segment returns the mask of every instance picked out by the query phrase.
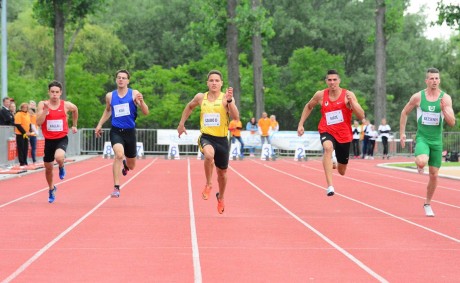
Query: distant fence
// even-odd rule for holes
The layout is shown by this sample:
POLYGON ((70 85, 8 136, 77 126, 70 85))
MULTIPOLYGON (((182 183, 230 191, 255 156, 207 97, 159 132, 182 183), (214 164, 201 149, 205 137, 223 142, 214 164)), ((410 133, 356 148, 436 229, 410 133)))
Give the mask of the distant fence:
MULTIPOLYGON (((96 138, 94 132, 94 128, 84 128, 79 130, 77 134, 69 134, 69 145, 67 151, 67 157, 78 155, 90 155, 103 154, 105 142, 110 140, 109 137, 110 128, 103 129, 102 138, 96 138)), ((159 139, 158 132, 168 130, 144 129, 137 129, 137 141, 143 143, 144 154, 149 155, 167 155, 168 151, 169 145, 164 143, 164 138, 161 138, 161 144, 158 143, 159 139)), ((15 138, 13 127, 7 126, 0 126, 0 164, 7 164, 17 162, 16 154, 12 159, 11 146, 11 140, 15 138)), ((400 147, 399 137, 399 133, 395 133, 389 140, 389 154, 393 156, 400 155, 412 156, 414 152, 414 144, 413 140, 415 137, 415 132, 408 132, 406 135, 408 139, 407 145, 404 149, 400 147)), ((451 151, 460 151, 460 132, 444 132, 443 136, 444 150, 451 151)), ((196 155, 199 147, 195 144, 182 144, 178 143, 179 148, 181 155, 196 155)), ((295 150, 275 148, 276 153, 280 156, 294 156, 295 150)), ((313 145, 314 150, 306 150, 306 155, 313 156, 320 156, 323 152, 317 149, 317 144, 313 145)), ((277 133, 277 139, 289 139, 293 132, 285 131, 281 131, 277 133)), ((382 154, 383 147, 380 140, 377 140, 374 155, 378 156, 382 154)), ((260 144, 254 144, 252 141, 252 146, 256 148, 256 155, 260 150, 260 144)), ((248 154, 248 148, 244 151, 248 154)), ((169 130, 172 134, 174 130, 169 130)), ((243 131, 242 134, 248 134, 243 131)))

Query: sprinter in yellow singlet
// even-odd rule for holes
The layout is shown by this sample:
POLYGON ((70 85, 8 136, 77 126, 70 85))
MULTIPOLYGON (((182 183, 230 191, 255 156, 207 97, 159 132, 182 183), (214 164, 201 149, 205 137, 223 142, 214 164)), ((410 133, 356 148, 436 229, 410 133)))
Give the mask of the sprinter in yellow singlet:
POLYGON ((198 140, 199 147, 204 156, 204 167, 206 179, 206 185, 202 192, 202 199, 207 200, 212 189, 212 177, 214 164, 216 168, 219 190, 216 194, 217 202, 217 210, 221 215, 224 211, 224 197, 227 181, 227 172, 229 157, 228 124, 230 120, 229 115, 234 119, 239 119, 239 112, 235 104, 233 96, 233 90, 230 86, 225 93, 221 92, 223 81, 221 72, 216 70, 212 70, 208 73, 207 80, 208 92, 204 93, 197 93, 193 99, 186 105, 177 129, 180 138, 183 133, 187 134, 185 126, 185 122, 197 106, 201 106, 200 123, 200 128, 201 134, 198 140))

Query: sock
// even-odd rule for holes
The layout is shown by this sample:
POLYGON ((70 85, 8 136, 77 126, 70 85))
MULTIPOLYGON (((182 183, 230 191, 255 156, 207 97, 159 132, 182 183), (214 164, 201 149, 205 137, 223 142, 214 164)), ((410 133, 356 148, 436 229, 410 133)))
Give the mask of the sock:
POLYGON ((120 187, 121 186, 117 185, 114 185, 114 187, 115 189, 120 190, 119 186, 120 187))

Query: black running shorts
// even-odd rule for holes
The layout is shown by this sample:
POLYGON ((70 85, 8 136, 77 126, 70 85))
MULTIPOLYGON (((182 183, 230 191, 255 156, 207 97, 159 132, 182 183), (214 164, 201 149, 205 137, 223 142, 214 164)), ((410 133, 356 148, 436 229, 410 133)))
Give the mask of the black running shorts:
POLYGON ((214 158, 215 166, 220 169, 227 169, 229 162, 229 141, 227 137, 218 137, 206 134, 201 134, 198 140, 198 144, 201 151, 205 146, 210 145, 214 148, 215 153, 214 158))
POLYGON ((326 132, 320 134, 321 143, 323 144, 324 142, 328 140, 332 142, 336 154, 337 162, 341 164, 348 164, 349 157, 350 147, 351 142, 343 143, 341 143, 337 142, 335 138, 330 134, 326 132))
POLYGON ((57 139, 45 139, 44 154, 44 156, 43 161, 47 163, 52 162, 55 160, 55 153, 57 149, 61 149, 65 151, 66 151, 68 144, 68 138, 66 135, 65 137, 57 139))
POLYGON ((134 158, 137 156, 136 137, 136 130, 135 128, 129 129, 123 129, 115 127, 112 126, 110 133, 110 139, 112 147, 112 149, 115 144, 120 144, 122 145, 124 149, 124 153, 127 158, 134 158))

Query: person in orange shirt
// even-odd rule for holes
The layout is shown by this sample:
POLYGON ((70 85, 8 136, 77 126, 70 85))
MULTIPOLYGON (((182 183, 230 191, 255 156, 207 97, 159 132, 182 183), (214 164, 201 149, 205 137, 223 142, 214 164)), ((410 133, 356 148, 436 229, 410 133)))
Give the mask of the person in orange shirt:
POLYGON ((270 144, 269 133, 271 125, 271 120, 267 117, 267 113, 265 112, 263 112, 261 117, 258 122, 258 126, 259 132, 261 136, 261 142, 262 146, 265 142, 265 141, 269 144, 270 144))
POLYGON ((271 131, 274 132, 279 131, 279 124, 276 119, 276 116, 275 115, 271 115, 270 118, 270 123, 271 131))
POLYGON ((243 158, 244 156, 244 143, 241 137, 242 123, 239 119, 233 119, 229 124, 229 130, 231 133, 231 140, 232 144, 235 143, 235 140, 238 140, 241 146, 240 151, 240 157, 243 158))
POLYGON ((16 140, 18 156, 18 159, 20 166, 24 166, 28 165, 27 159, 28 151, 28 139, 30 135, 30 116, 28 112, 28 103, 23 103, 20 105, 20 109, 15 115, 14 123, 15 127, 16 140))
POLYGON ((31 154, 32 160, 35 165, 36 162, 36 151, 37 145, 38 127, 36 121, 36 102, 32 100, 30 100, 28 110, 30 117, 31 124, 29 140, 31 149, 31 154))

